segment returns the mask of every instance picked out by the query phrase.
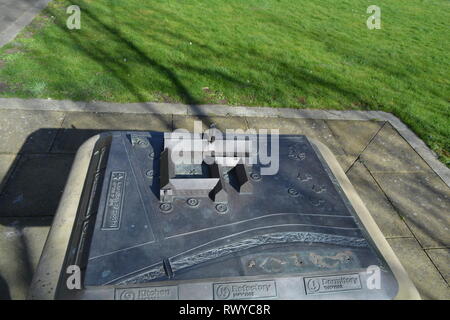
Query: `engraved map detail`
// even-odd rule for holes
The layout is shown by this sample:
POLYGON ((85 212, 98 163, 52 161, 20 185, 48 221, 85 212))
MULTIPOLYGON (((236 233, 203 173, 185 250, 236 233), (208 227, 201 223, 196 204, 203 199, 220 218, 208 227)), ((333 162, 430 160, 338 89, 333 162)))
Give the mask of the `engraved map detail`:
POLYGON ((108 192, 107 201, 103 218, 102 230, 120 230, 120 225, 122 212, 123 202, 123 198, 125 187, 126 172, 115 171, 111 173, 111 177, 108 192))

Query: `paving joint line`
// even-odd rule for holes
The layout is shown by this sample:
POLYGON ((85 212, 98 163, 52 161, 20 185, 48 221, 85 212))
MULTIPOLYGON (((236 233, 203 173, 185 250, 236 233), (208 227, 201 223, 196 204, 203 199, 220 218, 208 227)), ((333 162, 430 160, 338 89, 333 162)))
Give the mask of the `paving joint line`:
MULTIPOLYGON (((381 130, 385 127, 386 123, 386 121, 383 122, 383 123, 377 131, 366 145, 363 149, 357 156, 356 158, 351 165, 346 171, 345 173, 347 174, 354 165, 354 164, 360 160, 360 158, 364 152, 365 152, 368 147, 378 135, 381 130)), ((364 165, 366 168, 366 169, 368 168, 364 165)), ((330 130, 332 131, 331 128, 330 130)))
POLYGON ((433 260, 428 253, 427 250, 422 250, 426 253, 425 254, 429 259, 440 275, 441 277, 447 285, 449 285, 448 281, 445 278, 443 274, 433 260))
MULTIPOLYGON (((417 242, 422 250, 425 250, 408 224, 404 219, 405 217, 402 216, 399 209, 397 208, 391 199, 386 193, 385 191, 370 170, 365 164, 364 162, 361 162, 364 167, 369 173, 369 174, 375 182, 377 186, 381 191, 391 206, 395 211, 400 219, 405 224, 407 228, 410 232, 412 236, 417 242)), ((407 237, 410 238, 412 237, 407 237)))
POLYGON ((68 114, 64 113, 61 120, 59 124, 59 126, 56 130, 56 132, 48 149, 48 152, 46 153, 51 153, 52 149, 53 149, 54 145, 56 142, 57 138, 62 130, 64 122, 68 114))

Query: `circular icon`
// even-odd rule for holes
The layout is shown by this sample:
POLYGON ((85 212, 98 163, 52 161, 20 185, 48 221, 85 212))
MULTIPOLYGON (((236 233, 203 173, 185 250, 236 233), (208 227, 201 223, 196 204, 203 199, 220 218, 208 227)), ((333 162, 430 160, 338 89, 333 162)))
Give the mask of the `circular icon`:
POLYGON ((216 290, 216 294, 218 298, 223 299, 228 299, 230 296, 231 292, 229 287, 224 285, 219 285, 216 290))
POLYGON ((134 300, 135 298, 135 293, 132 291, 126 290, 121 293, 120 298, 122 300, 134 300))
POLYGON ((289 195, 295 197, 299 196, 299 192, 295 189, 293 188, 289 188, 288 191, 289 195))
POLYGON ((160 206, 160 210, 164 212, 168 212, 172 210, 172 205, 169 203, 162 203, 160 206))
POLYGON ((146 176, 149 178, 153 178, 154 172, 153 170, 149 170, 146 172, 146 176))
POLYGON ((193 198, 189 198, 187 201, 187 204, 192 207, 194 207, 198 206, 199 202, 197 199, 193 198))
POLYGON ((149 145, 149 141, 147 139, 143 138, 137 138, 136 141, 136 145, 142 148, 148 147, 149 145))
POLYGON ((222 204, 217 204, 216 207, 215 207, 218 212, 222 214, 226 212, 228 209, 226 204, 224 204, 220 203, 222 204))
POLYGON ((312 292, 315 292, 319 291, 320 287, 320 284, 318 280, 316 279, 309 279, 308 283, 307 281, 307 285, 308 289, 312 292))
POLYGON ((254 172, 250 174, 250 178, 255 181, 257 181, 261 180, 261 178, 260 174, 259 174, 255 172, 254 172))

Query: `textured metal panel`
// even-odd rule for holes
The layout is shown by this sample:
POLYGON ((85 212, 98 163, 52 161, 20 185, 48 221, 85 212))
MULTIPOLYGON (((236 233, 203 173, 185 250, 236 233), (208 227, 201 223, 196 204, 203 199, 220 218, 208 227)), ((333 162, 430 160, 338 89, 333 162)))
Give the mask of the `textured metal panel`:
MULTIPOLYGON (((159 292, 150 288, 173 286, 177 288, 177 298, 217 298, 217 283, 222 285, 222 294, 234 283, 255 282, 254 298, 269 298, 258 285, 265 281, 273 282, 277 292, 271 298, 308 299, 323 295, 347 298, 393 298, 399 288, 388 266, 362 226, 354 210, 322 156, 304 136, 280 136, 280 165, 277 175, 261 175, 261 164, 237 168, 241 178, 235 180, 230 169, 219 166, 224 175, 220 180, 227 195, 227 203, 218 203, 202 194, 179 194, 169 203, 160 200, 160 156, 164 149, 164 134, 155 132, 143 133, 116 132, 108 136, 107 160, 101 185, 97 187, 99 200, 95 212, 91 217, 82 249, 83 282, 84 289, 75 293, 64 288, 65 276, 61 278, 58 296, 64 298, 125 298, 133 297, 150 298, 159 292), (357 273, 361 286, 335 291, 321 288, 313 294, 305 288, 305 280, 314 277, 332 277, 357 273), (372 265, 380 266, 383 286, 381 290, 368 290, 365 283, 365 269, 372 265), (114 178, 119 173, 124 185, 114 187, 114 178), (131 291, 118 291, 131 286, 135 288, 131 291), (117 219, 110 220, 114 212, 117 219)), ((80 238, 75 227, 68 252, 79 250, 80 238)), ((74 262, 69 253, 64 264, 69 265, 74 262)), ((86 209, 80 205, 79 216, 86 209)), ((171 290, 167 298, 175 298, 171 290)), ((163 292, 157 298, 163 298, 163 292)))

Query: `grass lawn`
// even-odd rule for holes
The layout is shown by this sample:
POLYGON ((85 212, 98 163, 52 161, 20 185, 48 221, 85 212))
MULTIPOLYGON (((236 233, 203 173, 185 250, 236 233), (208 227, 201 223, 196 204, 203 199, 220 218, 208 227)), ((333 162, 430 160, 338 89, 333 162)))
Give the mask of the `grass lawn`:
POLYGON ((407 124, 435 151, 446 164, 450 166, 450 37, 450 0, 412 0, 394 1, 380 0, 373 2, 382 8, 382 30, 368 30, 366 9, 372 2, 365 0, 88 0, 55 1, 12 43, 0 49, 0 97, 43 98, 126 102, 147 101, 196 103, 215 103, 237 105, 262 105, 275 107, 380 110, 392 112, 407 124), (67 30, 65 7, 76 3, 81 9, 81 30, 67 30))

